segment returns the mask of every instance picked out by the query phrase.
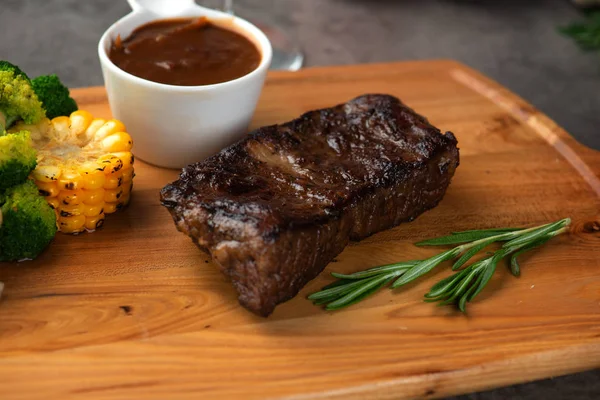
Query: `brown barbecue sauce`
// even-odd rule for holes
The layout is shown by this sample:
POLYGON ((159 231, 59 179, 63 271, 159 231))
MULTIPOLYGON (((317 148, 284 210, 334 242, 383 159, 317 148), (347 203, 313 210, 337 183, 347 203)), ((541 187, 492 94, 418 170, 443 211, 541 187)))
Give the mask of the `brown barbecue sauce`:
POLYGON ((181 86, 195 86, 221 83, 239 78, 255 70, 261 62, 261 54, 255 45, 243 35, 213 24, 206 17, 198 18, 170 19, 154 21, 136 28, 128 38, 122 40, 119 36, 112 44, 109 53, 110 60, 121 69, 135 76, 155 82, 181 86))

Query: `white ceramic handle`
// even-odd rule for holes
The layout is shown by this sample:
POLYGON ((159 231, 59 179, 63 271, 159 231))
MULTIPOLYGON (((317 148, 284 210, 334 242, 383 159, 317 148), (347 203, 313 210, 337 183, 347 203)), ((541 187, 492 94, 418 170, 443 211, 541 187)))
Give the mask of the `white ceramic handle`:
POLYGON ((179 14, 186 10, 195 9, 203 9, 205 8, 197 5, 194 0, 127 0, 127 1, 134 12, 149 11, 160 16, 170 16, 179 14))

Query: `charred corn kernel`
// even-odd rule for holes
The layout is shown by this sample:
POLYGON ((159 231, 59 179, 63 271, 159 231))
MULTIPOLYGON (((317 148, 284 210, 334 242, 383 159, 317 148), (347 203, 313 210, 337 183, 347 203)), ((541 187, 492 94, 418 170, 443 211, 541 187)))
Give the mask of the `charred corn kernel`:
POLYGON ((86 217, 82 215, 68 216, 58 215, 58 226, 60 231, 64 233, 80 233, 85 229, 86 217))
POLYGON ((122 181, 125 182, 129 182, 133 180, 134 174, 133 168, 127 168, 122 171, 122 177, 123 177, 122 181))
POLYGON ((52 197, 46 199, 49 205, 55 210, 57 210, 59 207, 59 203, 60 203, 57 197, 52 197))
POLYGON ((59 215, 65 217, 84 215, 84 206, 83 204, 71 205, 65 205, 61 203, 59 205, 59 215))
POLYGON ((108 175, 110 174, 114 174, 120 171, 123 167, 123 162, 120 158, 113 154, 108 154, 100 157, 99 162, 102 167, 104 167, 104 173, 108 175))
POLYGON ((108 136, 102 140, 102 145, 105 150, 111 152, 126 152, 131 150, 133 144, 131 136, 125 132, 118 132, 108 136))
POLYGON ((82 176, 88 175, 104 171, 104 167, 96 161, 91 161, 83 163, 79 166, 78 171, 82 176))
POLYGON ((57 222, 60 231, 70 233, 92 230, 101 225, 105 214, 114 212, 128 203, 134 176, 134 158, 132 152, 133 141, 122 122, 114 119, 108 120, 94 118, 89 112, 82 110, 74 111, 69 117, 58 117, 51 120, 45 119, 34 125, 17 124, 8 131, 27 129, 31 132, 32 141, 38 153, 37 166, 30 176, 57 214, 57 222))
POLYGON ((114 204, 114 212, 118 211, 122 209, 128 205, 130 200, 130 195, 128 194, 123 194, 117 202, 113 203, 105 203, 111 205, 111 208, 114 204))
POLYGON ((104 173, 103 168, 100 164, 94 161, 85 163, 78 169, 78 171, 82 177, 82 185, 84 189, 98 189, 103 187, 105 183, 106 178, 104 173))
POLYGON ((112 203, 105 203, 104 208, 104 213, 107 214, 111 214, 119 210, 119 203, 114 202, 112 203))
POLYGON ((123 194, 123 187, 119 187, 115 189, 109 189, 105 190, 105 192, 104 201, 108 203, 117 202, 119 201, 119 199, 123 194))
POLYGON ((93 205, 83 204, 81 208, 84 216, 89 217, 97 216, 103 213, 103 209, 104 203, 93 205))
POLYGON ((79 188, 81 180, 81 175, 76 171, 70 170, 72 171, 64 171, 61 176, 58 180, 58 186, 60 190, 75 190, 79 188))
POLYGON ((97 229, 101 228, 104 223, 105 219, 105 213, 104 215, 103 213, 98 215, 87 217, 86 216, 85 229, 91 232, 95 231, 97 229))
POLYGON ((115 189, 121 186, 123 182, 123 173, 120 171, 114 174, 108 175, 107 174, 104 186, 105 189, 115 189))
POLYGON ((130 152, 114 152, 113 155, 118 157, 123 163, 122 168, 122 170, 133 168, 134 161, 134 157, 132 153, 130 152))
POLYGON ((82 189, 77 190, 61 190, 57 197, 60 206, 77 205, 83 203, 84 194, 82 189))
POLYGON ((62 171, 59 167, 55 166, 41 166, 33 171, 32 176, 36 181, 45 182, 52 182, 57 181, 60 177, 62 171))
POLYGON ((36 184, 38 188, 41 195, 43 196, 52 198, 57 196, 60 191, 58 187, 58 183, 56 182, 44 182, 36 181, 36 184))
POLYGON ((100 189, 88 190, 84 190, 83 193, 83 203, 84 203, 88 205, 96 205, 100 204, 101 206, 104 202, 105 190, 104 188, 98 188, 100 189))

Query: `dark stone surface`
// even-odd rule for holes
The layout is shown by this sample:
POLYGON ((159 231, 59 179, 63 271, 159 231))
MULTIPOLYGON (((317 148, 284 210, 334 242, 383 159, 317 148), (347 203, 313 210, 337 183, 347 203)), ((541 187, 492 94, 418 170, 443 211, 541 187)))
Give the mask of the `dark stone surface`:
MULTIPOLYGON (((298 40, 306 53, 306 66, 327 65, 414 59, 453 58, 479 70, 520 95, 551 117, 584 144, 600 150, 600 55, 596 53, 583 53, 568 39, 557 34, 556 28, 577 19, 580 14, 565 0, 237 0, 237 10, 241 16, 282 26, 298 40)), ((124 0, 0 0, 0 59, 8 59, 19 65, 31 76, 53 72, 59 74, 70 87, 101 85, 102 79, 96 50, 99 37, 109 25, 130 10, 124 0)), ((465 399, 600 399, 600 370, 459 397, 465 399)), ((200 4, 219 5, 219 0, 206 0, 200 4)))

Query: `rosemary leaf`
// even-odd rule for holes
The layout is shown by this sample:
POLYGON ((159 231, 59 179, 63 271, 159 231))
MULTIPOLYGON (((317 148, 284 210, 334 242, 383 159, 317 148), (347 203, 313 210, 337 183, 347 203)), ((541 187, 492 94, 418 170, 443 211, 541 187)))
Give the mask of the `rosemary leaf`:
POLYGON ((452 304, 456 303, 456 299, 460 297, 462 294, 470 289, 472 281, 481 275, 482 269, 481 264, 473 268, 467 269, 463 271, 468 271, 461 280, 458 281, 454 288, 453 288, 442 296, 441 295, 439 300, 446 299, 439 304, 444 305, 452 304))
POLYGON ((430 299, 437 298, 450 291, 455 287, 457 283, 473 269, 471 265, 470 267, 466 268, 461 271, 442 280, 432 287, 425 297, 430 299))
POLYGON ((478 281, 476 281, 461 297, 458 303, 458 307, 461 312, 466 313, 466 303, 471 301, 473 292, 477 289, 478 281))
POLYGON ((336 287, 344 285, 353 282, 353 280, 341 279, 338 280, 333 282, 321 288, 321 290, 325 290, 336 287))
POLYGON ((325 308, 330 311, 350 306, 359 302, 374 294, 387 285, 392 281, 394 277, 390 277, 383 281, 378 285, 363 293, 357 297, 353 300, 347 303, 340 307, 334 308, 333 302, 325 308))
POLYGON ((342 295, 353 290, 354 288, 359 287, 363 284, 363 281, 349 281, 349 282, 342 284, 334 286, 330 286, 327 288, 318 292, 312 294, 308 296, 308 300, 317 300, 328 297, 342 295))
POLYGON ((351 274, 332 273, 332 277, 333 276, 340 279, 355 280, 361 279, 381 274, 382 273, 394 271, 405 271, 409 269, 420 262, 422 260, 416 260, 414 261, 410 261, 386 265, 369 269, 351 274))
POLYGON ((492 256, 486 259, 485 258, 485 263, 482 263, 483 271, 482 275, 476 290, 472 295, 471 298, 475 297, 483 290, 490 280, 494 273, 496 269, 497 264, 500 260, 501 257, 498 256, 498 252, 492 256))
POLYGON ((452 268, 453 270, 457 270, 461 267, 467 262, 476 254, 484 248, 496 241, 496 239, 488 239, 490 240, 483 241, 477 245, 474 246, 465 252, 454 264, 452 268))
POLYGON ((554 237, 552 234, 548 234, 535 241, 521 247, 518 251, 514 252, 511 256, 510 265, 510 269, 512 274, 517 277, 520 276, 520 266, 518 262, 517 257, 528 251, 540 246, 544 244, 554 237))
POLYGON ((486 230, 482 231, 474 231, 462 232, 442 237, 429 239, 422 241, 416 243, 415 245, 420 246, 433 246, 448 245, 465 243, 498 236, 503 233, 508 233, 506 232, 501 232, 490 230, 486 230))
POLYGON ((422 261, 414 266, 392 284, 392 288, 396 288, 412 281, 426 274, 442 262, 455 258, 459 254, 460 250, 459 248, 453 248, 428 259, 422 261))
POLYGON ((390 274, 377 277, 371 278, 344 296, 326 305, 326 310, 337 310, 354 304, 373 294, 379 290, 392 280, 394 276, 390 274))
POLYGON ((459 297, 465 293, 467 292, 470 287, 471 282, 477 277, 478 277, 480 273, 479 269, 475 268, 466 276, 464 280, 457 285, 453 292, 454 293, 452 297, 454 299, 459 297))
POLYGON ((524 243, 535 241, 536 239, 540 238, 550 232, 557 230, 566 226, 570 224, 571 220, 568 218, 549 224, 545 225, 541 227, 516 238, 505 243, 504 243, 503 247, 506 248, 520 245, 524 243))
POLYGON ((325 305, 337 299, 337 297, 333 296, 334 297, 330 297, 322 298, 317 300, 313 300, 313 304, 316 305, 325 305))
POLYGON ((471 302, 475 296, 475 292, 479 286, 483 278, 483 270, 480 270, 478 275, 477 278, 473 284, 472 290, 469 290, 467 298, 467 302, 471 302))
POLYGON ((494 229, 476 230, 468 230, 456 232, 452 232, 453 235, 463 234, 463 233, 484 232, 504 233, 508 232, 519 231, 523 229, 524 228, 492 228, 494 229))

